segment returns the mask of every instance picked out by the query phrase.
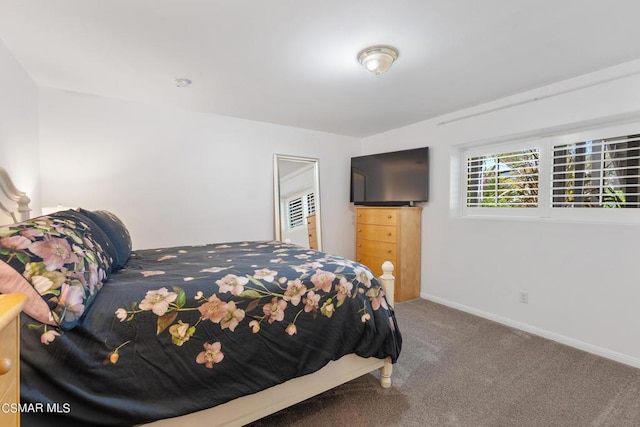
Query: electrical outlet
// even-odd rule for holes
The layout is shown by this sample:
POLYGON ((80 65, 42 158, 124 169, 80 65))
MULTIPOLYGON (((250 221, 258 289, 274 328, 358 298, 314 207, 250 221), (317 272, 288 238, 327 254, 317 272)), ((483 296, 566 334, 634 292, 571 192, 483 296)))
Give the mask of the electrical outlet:
POLYGON ((528 304, 528 292, 526 291, 520 291, 519 297, 521 303, 528 304))

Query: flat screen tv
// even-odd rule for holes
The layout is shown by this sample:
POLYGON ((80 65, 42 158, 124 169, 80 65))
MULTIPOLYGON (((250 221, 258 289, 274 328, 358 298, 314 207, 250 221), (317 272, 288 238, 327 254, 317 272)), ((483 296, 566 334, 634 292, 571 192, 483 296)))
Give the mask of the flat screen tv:
POLYGON ((393 206, 412 205, 416 203, 428 201, 429 173, 429 151, 428 147, 414 149, 355 157, 351 158, 351 182, 350 201, 356 205, 387 206, 393 206))

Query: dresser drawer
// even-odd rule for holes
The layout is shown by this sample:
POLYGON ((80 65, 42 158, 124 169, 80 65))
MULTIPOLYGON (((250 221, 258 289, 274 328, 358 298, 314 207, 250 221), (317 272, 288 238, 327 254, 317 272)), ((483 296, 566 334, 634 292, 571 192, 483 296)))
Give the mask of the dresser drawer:
POLYGON ((309 241, 316 241, 317 239, 317 232, 315 228, 312 228, 308 229, 308 235, 309 241))
POLYGON ((309 245, 310 249, 318 249, 317 238, 316 215, 312 215, 306 218, 309 245))
POLYGON ((367 209, 358 209, 356 215, 356 220, 358 224, 368 224, 387 225, 391 225, 395 226, 398 221, 397 210, 393 209, 377 209, 369 208, 367 209))
POLYGON ((397 254, 397 245, 393 243, 373 241, 369 240, 359 240, 356 245, 356 254, 367 255, 373 256, 385 259, 395 259, 397 254))
POLYGON ((306 220, 308 228, 312 228, 315 229, 316 227, 316 217, 315 215, 311 215, 306 218, 306 220))
POLYGON ((395 265, 397 260, 386 258, 381 258, 364 254, 356 254, 355 260, 359 263, 364 265, 368 267, 376 278, 381 276, 383 272, 382 270, 382 266, 385 261, 391 261, 395 265))
POLYGON ((315 230, 311 231, 311 229, 308 234, 309 246, 310 249, 318 250, 317 237, 315 230))
POLYGON ((358 224, 356 228, 357 239, 372 240, 376 241, 393 243, 397 243, 397 228, 394 226, 388 226, 365 224, 358 224))
MULTIPOLYGON (((2 403, 17 403, 14 398, 17 394, 17 383, 19 364, 20 363, 17 348, 17 319, 13 319, 9 324, 0 331, 0 363, 4 363, 6 359, 10 361, 11 367, 8 371, 0 376, 0 395, 2 403)), ((0 373, 4 372, 2 366, 0 366, 0 373)))
MULTIPOLYGON (((1 362, 0 372, 4 372, 0 377, 0 404, 16 404, 20 402, 19 391, 20 383, 19 379, 20 371, 19 348, 19 314, 26 302, 26 296, 21 294, 0 294, 0 364, 1 362), (10 369, 6 369, 6 361, 10 361, 10 369)), ((0 426, 20 426, 20 417, 18 412, 4 411, 0 410, 0 426)))

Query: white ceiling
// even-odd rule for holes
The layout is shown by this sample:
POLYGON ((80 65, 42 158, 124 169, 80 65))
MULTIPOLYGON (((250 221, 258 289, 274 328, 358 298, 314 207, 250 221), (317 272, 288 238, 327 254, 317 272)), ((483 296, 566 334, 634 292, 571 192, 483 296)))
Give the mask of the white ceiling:
POLYGON ((640 58, 640 0, 333 0, 313 1, 303 0, 0 0, 0 38, 39 86, 145 102, 172 104, 194 110, 360 137, 381 132, 614 65, 640 58), (376 77, 367 73, 355 59, 358 52, 371 44, 389 44, 399 49, 400 57, 388 74, 376 77), (174 77, 187 77, 193 80, 193 86, 182 90, 173 86, 174 77))

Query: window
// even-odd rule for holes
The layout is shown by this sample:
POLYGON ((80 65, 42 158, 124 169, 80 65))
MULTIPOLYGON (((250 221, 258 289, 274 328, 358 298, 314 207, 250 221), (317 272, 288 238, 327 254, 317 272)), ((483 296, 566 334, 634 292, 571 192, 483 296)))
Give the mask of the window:
POLYGON ((303 205, 301 196, 288 201, 287 206, 287 224, 289 229, 290 229, 302 226, 304 218, 303 215, 303 205))
POLYGON ((307 216, 314 215, 315 215, 315 195, 314 193, 310 193, 306 195, 306 205, 307 209, 306 210, 307 216))
POLYGON ((539 148, 523 150, 468 158, 467 163, 467 207, 484 207, 528 208, 538 206, 539 156, 539 148))
POLYGON ((287 229, 294 229, 305 225, 305 219, 307 216, 315 214, 315 194, 312 192, 302 195, 298 195, 286 200, 286 219, 287 229))
POLYGON ((571 144, 553 146, 552 203, 553 208, 639 208, 640 144, 640 134, 635 136, 583 141, 571 144))
POLYGON ((607 220, 640 221, 640 187, 640 123, 630 125, 586 131, 581 133, 571 134, 485 147, 475 147, 464 151, 463 162, 463 191, 462 215, 553 217, 607 220))

